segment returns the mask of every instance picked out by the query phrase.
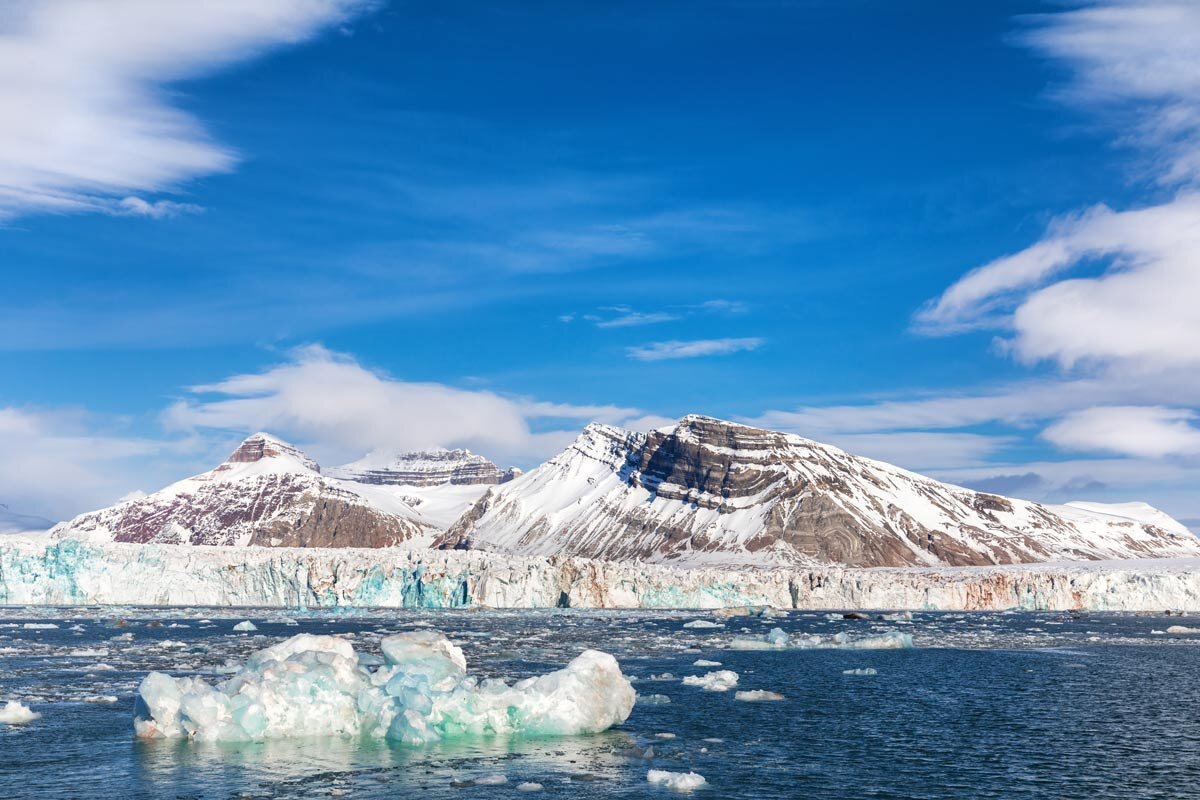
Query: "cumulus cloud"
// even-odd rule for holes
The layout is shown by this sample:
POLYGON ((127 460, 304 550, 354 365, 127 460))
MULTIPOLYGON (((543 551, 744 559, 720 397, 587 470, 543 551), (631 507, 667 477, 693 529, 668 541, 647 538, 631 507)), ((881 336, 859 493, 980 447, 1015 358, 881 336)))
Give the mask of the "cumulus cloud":
POLYGON ((644 345, 627 348, 628 357, 642 361, 655 361, 721 355, 758 349, 765 343, 765 339, 756 337, 726 338, 682 341, 678 340, 655 342, 644 345))
POLYGON ((287 360, 259 372, 233 376, 216 383, 191 387, 190 396, 175 403, 162 416, 170 431, 228 431, 240 434, 264 429, 295 441, 329 464, 356 458, 369 451, 399 451, 439 447, 467 447, 495 459, 529 465, 557 452, 574 438, 582 425, 595 419, 618 424, 644 417, 642 410, 612 406, 582 406, 538 401, 480 390, 468 390, 437 383, 404 381, 367 368, 351 357, 314 344, 291 351, 287 360))
POLYGON ((177 107, 163 88, 172 82, 205 74, 276 47, 305 41, 323 29, 344 22, 368 3, 363 0, 212 0, 202 3, 176 3, 153 0, 56 0, 7 4, 0 26, 0 217, 33 212, 100 211, 110 213, 165 213, 168 207, 129 197, 130 193, 169 190, 188 178, 231 170, 238 158, 232 150, 212 140, 196 118, 177 107))

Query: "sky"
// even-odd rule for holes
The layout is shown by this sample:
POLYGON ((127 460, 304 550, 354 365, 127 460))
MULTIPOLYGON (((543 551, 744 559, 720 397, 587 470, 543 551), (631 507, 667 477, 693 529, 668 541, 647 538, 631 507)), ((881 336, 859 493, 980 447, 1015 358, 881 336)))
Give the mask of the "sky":
POLYGON ((57 520, 210 468, 250 431, 269 430, 335 465, 375 452, 458 445, 527 468, 556 453, 591 420, 645 430, 695 412, 796 433, 963 485, 1047 502, 1144 500, 1200 526, 1200 5, 1180 0, 964 3, 845 0, 710 2, 387 2, 383 0, 208 0, 189 4, 134 0, 14 0, 0 16, 0 504, 57 520))

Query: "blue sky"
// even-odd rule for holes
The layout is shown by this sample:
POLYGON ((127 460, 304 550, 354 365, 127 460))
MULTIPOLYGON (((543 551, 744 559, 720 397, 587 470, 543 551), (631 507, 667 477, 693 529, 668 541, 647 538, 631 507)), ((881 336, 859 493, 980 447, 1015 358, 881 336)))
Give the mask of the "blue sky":
POLYGON ((56 518, 196 472, 247 432, 266 427, 335 464, 377 449, 463 445, 527 467, 558 450, 591 419, 644 428, 693 411, 786 429, 955 481, 1038 499, 1148 500, 1183 518, 1200 518, 1200 433, 1192 423, 1200 394, 1191 334, 1200 329, 1200 265, 1189 259, 1200 213, 1193 199, 1200 65, 1181 34, 1200 20, 1187 3, 886 2, 594 3, 368 3, 346 0, 178 5, 114 0, 97 26, 85 4, 24 3, 0 29, 0 271, 0 503, 56 518))

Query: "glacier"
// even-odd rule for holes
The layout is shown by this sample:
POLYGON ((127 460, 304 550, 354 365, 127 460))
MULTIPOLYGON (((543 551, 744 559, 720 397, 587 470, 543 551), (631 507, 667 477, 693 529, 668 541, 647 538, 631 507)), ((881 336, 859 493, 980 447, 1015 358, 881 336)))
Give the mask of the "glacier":
POLYGON ((1200 558, 1062 562, 978 567, 851 568, 836 566, 802 567, 692 567, 594 560, 580 557, 521 557, 483 551, 415 550, 400 548, 290 548, 116 543, 15 534, 0 539, 0 605, 67 605, 250 606, 293 608, 377 607, 404 608, 691 608, 772 607, 784 609, 1031 610, 1200 610, 1200 558))
POLYGON ((254 653, 236 675, 213 687, 198 677, 173 678, 157 671, 144 677, 136 697, 134 727, 138 738, 186 738, 199 741, 258 741, 277 738, 317 736, 366 736, 417 745, 458 738, 485 736, 558 736, 600 732, 625 721, 634 707, 635 692, 611 654, 587 649, 561 670, 515 683, 469 676, 463 651, 435 630, 390 635, 381 642, 383 663, 374 669, 345 638, 303 633, 254 653))

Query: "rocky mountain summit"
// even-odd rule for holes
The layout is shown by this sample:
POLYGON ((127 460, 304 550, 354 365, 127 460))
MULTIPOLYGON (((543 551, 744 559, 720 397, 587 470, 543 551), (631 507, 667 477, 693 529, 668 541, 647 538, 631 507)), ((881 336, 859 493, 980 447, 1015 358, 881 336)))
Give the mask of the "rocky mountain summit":
POLYGON ((700 416, 687 416, 671 427, 640 434, 601 424, 590 424, 570 447, 534 471, 489 491, 439 539, 440 546, 537 556, 570 555, 610 560, 699 564, 842 564, 850 566, 961 566, 1069 560, 1199 555, 1200 541, 1179 523, 1147 506, 1088 504, 1049 506, 956 487, 800 437, 700 416))
POLYGON ((494 485, 508 482, 522 473, 515 467, 502 469, 489 460, 466 449, 436 449, 391 455, 372 454, 358 461, 326 470, 328 476, 374 485, 401 485, 421 487, 448 485, 494 485))
POLYGON ((1200 556, 1200 540, 1164 513, 1140 503, 1043 505, 957 487, 800 437, 700 416, 687 416, 671 427, 643 433, 590 424, 567 449, 528 474, 505 470, 463 449, 366 459, 323 473, 315 461, 288 443, 262 432, 249 437, 218 467, 145 496, 80 516, 52 528, 52 536, 135 543, 320 547, 402 547, 483 550, 515 556, 579 556, 610 561, 709 566, 965 566, 1075 560, 1200 556))
POLYGON ((399 497, 370 487, 323 476, 317 463, 295 447, 269 434, 256 433, 244 440, 224 462, 210 471, 179 481, 153 494, 80 516, 52 528, 52 537, 79 537, 120 542, 207 545, 248 545, 318 547, 381 547, 407 543, 426 543, 437 527, 399 497))

